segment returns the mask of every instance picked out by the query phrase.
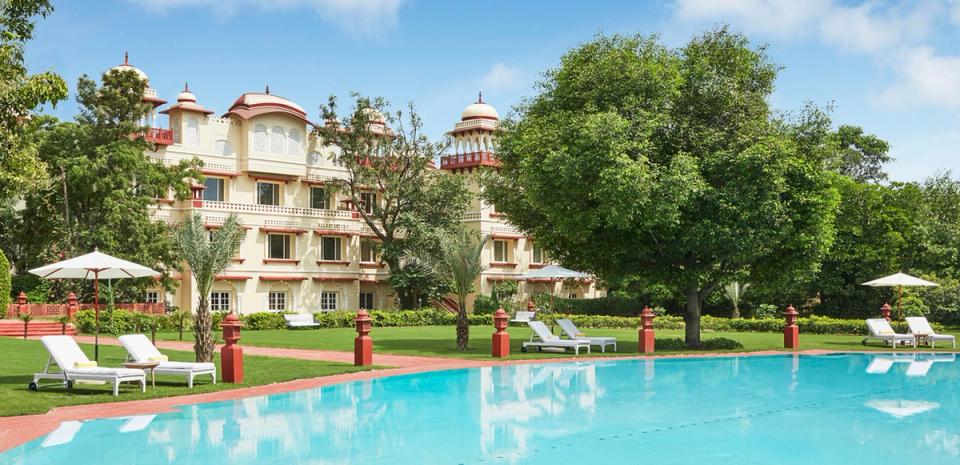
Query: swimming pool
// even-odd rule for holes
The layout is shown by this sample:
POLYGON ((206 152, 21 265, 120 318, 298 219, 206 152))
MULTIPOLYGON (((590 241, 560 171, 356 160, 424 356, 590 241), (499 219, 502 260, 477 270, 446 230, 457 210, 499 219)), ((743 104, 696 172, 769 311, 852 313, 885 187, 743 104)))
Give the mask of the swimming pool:
POLYGON ((841 354, 821 356, 765 356, 630 360, 502 366, 404 375, 255 398, 188 406, 175 413, 65 423, 53 434, 0 454, 1 464, 136 465, 153 464, 505 464, 614 463, 691 464, 867 464, 906 463, 943 464, 960 462, 960 364, 953 355, 885 355, 841 354))

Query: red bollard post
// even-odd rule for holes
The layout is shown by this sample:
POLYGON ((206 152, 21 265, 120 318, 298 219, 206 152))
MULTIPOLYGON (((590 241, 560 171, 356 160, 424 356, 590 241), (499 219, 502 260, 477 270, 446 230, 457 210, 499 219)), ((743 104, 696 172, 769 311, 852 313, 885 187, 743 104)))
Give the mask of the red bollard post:
POLYGON ((794 307, 791 304, 783 313, 786 323, 784 329, 784 347, 790 349, 799 349, 799 328, 796 323, 798 315, 798 313, 794 307))
POLYGON ((67 315, 70 319, 74 318, 78 309, 77 297, 74 292, 69 292, 67 299, 67 315))
POLYGON ((882 317, 888 321, 891 321, 891 312, 892 308, 891 307, 888 303, 885 303, 880 309, 882 317))
POLYGON ((357 314, 355 321, 358 335, 355 339, 355 366, 367 366, 372 365, 372 339, 369 335, 372 325, 372 321, 369 315, 366 311, 361 309, 357 314))
POLYGON ((235 313, 232 312, 222 319, 221 326, 225 343, 221 350, 221 376, 223 382, 239 384, 243 382, 243 352, 241 347, 237 343, 240 338, 240 329, 243 325, 235 313))
POLYGON ((22 315, 28 313, 27 297, 24 291, 22 291, 18 294, 17 301, 17 316, 22 315))
POLYGON ((527 311, 528 311, 532 312, 535 311, 535 306, 533 301, 532 300, 528 300, 527 307, 527 311))
POLYGON ((638 353, 655 353, 655 333, 653 327, 654 312, 647 305, 641 313, 641 328, 639 332, 639 336, 638 353))
POLYGON ((492 356, 500 358, 509 356, 510 352, 510 344, 509 335, 506 331, 508 324, 508 315, 501 307, 493 314, 493 322, 496 330, 492 337, 492 356))

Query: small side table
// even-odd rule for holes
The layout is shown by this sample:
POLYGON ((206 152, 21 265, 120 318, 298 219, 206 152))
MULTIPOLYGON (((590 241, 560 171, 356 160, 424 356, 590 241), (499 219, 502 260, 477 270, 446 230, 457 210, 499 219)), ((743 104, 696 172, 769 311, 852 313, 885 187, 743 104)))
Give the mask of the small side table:
POLYGON ((926 340, 927 336, 926 334, 914 334, 915 340, 915 344, 914 349, 919 349, 921 342, 926 340))
POLYGON ((140 369, 150 372, 151 378, 151 386, 155 388, 155 369, 159 366, 160 362, 156 361, 152 361, 148 362, 125 362, 121 365, 125 368, 129 368, 140 369))

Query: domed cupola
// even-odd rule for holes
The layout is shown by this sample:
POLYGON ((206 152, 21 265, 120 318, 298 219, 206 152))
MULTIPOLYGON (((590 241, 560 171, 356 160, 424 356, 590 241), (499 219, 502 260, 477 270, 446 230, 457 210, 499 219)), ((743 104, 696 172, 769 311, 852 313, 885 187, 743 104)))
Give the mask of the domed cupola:
POLYGON ((496 109, 482 100, 482 93, 481 91, 476 102, 469 105, 461 112, 461 122, 483 119, 493 121, 499 121, 499 115, 496 109))
POLYGON ((468 171, 475 167, 484 166, 498 167, 499 163, 494 155, 495 149, 495 140, 494 135, 499 122, 499 114, 494 107, 484 102, 480 93, 477 101, 467 106, 461 113, 461 119, 448 134, 453 138, 453 154, 441 158, 441 168, 457 172, 462 171, 468 171))
POLYGON ((185 84, 184 89, 177 97, 177 102, 161 112, 163 114, 169 114, 173 111, 189 111, 201 113, 208 115, 214 112, 198 104, 196 96, 189 90, 188 84, 185 84))

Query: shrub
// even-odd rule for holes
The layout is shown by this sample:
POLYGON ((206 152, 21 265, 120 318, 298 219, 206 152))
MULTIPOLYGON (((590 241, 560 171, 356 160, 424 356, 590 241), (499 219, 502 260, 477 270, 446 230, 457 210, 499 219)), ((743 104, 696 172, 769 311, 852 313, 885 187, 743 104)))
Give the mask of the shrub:
MULTIPOLYGON (((702 340, 700 346, 695 350, 704 350, 708 351, 717 350, 738 350, 743 348, 742 344, 734 340, 726 338, 709 338, 702 340)), ((687 350, 686 345, 684 340, 680 338, 666 338, 662 339, 658 338, 655 340, 656 350, 667 351, 683 351, 687 350)))
POLYGON ((10 271, 10 264, 2 251, 0 251, 0 319, 4 318, 11 302, 12 282, 10 271))
POLYGON ((618 316, 638 316, 646 304, 638 297, 608 296, 606 297, 590 299, 577 299, 555 298, 554 303, 554 309, 556 313, 569 314, 605 315, 618 316))
POLYGON ((287 327, 286 320, 282 313, 272 312, 256 312, 242 315, 241 319, 244 325, 244 329, 255 330, 282 329, 287 327))
POLYGON ((753 311, 753 318, 760 319, 775 318, 779 317, 782 312, 778 310, 777 306, 772 304, 759 304, 753 311))
POLYGON ((474 302, 473 313, 479 315, 489 315, 496 311, 500 306, 500 302, 492 296, 480 295, 476 297, 474 302))
MULTIPOLYGON (((171 323, 168 318, 161 316, 154 316, 127 310, 115 309, 109 317, 105 310, 101 308, 100 319, 100 332, 106 334, 112 334, 116 335, 150 331, 155 323, 157 330, 171 330, 171 323)), ((76 328, 81 332, 91 334, 95 332, 95 312, 91 309, 85 309, 77 312, 75 322, 76 328)))
POLYGON ((923 301, 929 308, 927 315, 930 320, 949 325, 960 325, 960 281, 937 279, 941 286, 924 289, 922 292, 923 301))

